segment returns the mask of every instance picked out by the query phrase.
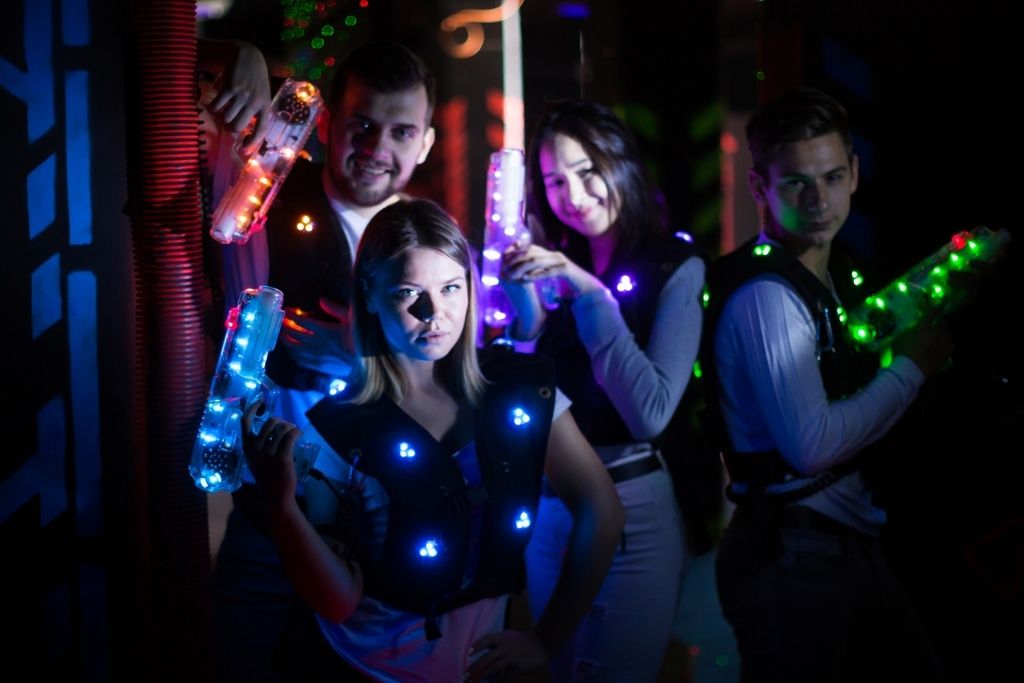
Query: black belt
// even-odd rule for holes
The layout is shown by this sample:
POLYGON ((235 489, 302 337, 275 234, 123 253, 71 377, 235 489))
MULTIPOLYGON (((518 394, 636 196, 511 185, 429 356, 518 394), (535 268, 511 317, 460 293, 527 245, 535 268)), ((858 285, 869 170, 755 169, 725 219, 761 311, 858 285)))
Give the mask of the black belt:
POLYGON ((662 465, 661 460, 653 453, 645 457, 625 463, 611 466, 607 468, 613 483, 619 483, 633 479, 653 472, 662 469, 662 465))
MULTIPOLYGON (((609 466, 607 470, 612 480, 616 484, 636 478, 663 468, 661 460, 652 452, 650 455, 626 463, 609 466)), ((550 497, 557 496, 550 486, 545 476, 542 487, 542 495, 550 497)))

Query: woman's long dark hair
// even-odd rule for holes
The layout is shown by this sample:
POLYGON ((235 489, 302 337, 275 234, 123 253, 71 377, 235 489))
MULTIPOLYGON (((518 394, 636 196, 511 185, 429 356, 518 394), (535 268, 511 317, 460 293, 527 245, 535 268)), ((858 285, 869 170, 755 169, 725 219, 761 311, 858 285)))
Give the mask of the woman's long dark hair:
POLYGON ((579 263, 590 263, 590 251, 585 239, 566 227, 555 215, 547 199, 539 158, 541 147, 558 134, 566 135, 580 144, 593 163, 595 170, 608 186, 617 213, 616 226, 619 237, 615 253, 629 253, 646 234, 662 234, 666 228, 663 212, 659 205, 657 191, 643 162, 638 143, 623 121, 607 106, 584 100, 559 100, 546 103, 543 113, 533 130, 528 148, 528 212, 540 219, 545 235, 534 236, 537 241, 562 250, 579 263))

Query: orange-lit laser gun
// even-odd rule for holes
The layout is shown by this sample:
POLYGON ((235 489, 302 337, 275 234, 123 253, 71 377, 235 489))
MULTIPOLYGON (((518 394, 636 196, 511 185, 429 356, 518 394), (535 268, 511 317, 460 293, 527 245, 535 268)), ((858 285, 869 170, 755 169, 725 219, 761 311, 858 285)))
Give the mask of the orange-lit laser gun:
POLYGON ((997 231, 981 226, 969 231, 962 231, 954 235, 948 243, 878 292, 868 297, 860 305, 847 313, 846 328, 853 342, 871 351, 878 351, 890 346, 894 338, 915 325, 927 313, 934 310, 944 314, 957 308, 963 301, 965 292, 952 286, 949 281, 950 272, 968 269, 972 263, 990 262, 1011 239, 1009 232, 1003 228, 997 231))
POLYGON ((309 138, 325 105, 318 89, 309 82, 288 79, 282 85, 271 103, 271 120, 268 131, 259 148, 245 163, 239 177, 219 203, 212 220, 211 235, 218 241, 226 244, 247 242, 251 235, 261 229, 266 220, 266 215, 277 193, 309 138))
MULTIPOLYGON (((229 312, 225 325, 226 332, 193 450, 189 471, 197 487, 208 492, 233 491, 241 486, 246 467, 242 447, 242 414, 253 401, 263 400, 263 416, 270 415, 276 401, 277 389, 265 373, 267 357, 276 344, 283 318, 283 292, 268 286, 243 290, 237 306, 229 312)), ((300 482, 308 474, 319 453, 319 445, 299 440, 292 449, 300 482)), ((266 420, 256 419, 255 430, 266 420)))

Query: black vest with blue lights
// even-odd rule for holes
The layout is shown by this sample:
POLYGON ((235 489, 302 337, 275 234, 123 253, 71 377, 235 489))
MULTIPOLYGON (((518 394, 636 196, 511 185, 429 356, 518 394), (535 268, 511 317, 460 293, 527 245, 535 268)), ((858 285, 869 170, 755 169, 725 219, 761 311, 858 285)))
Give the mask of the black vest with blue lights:
MULTIPOLYGON (((631 443, 635 440, 605 391, 596 381, 588 352, 579 338, 572 313, 567 304, 548 314, 543 333, 536 350, 553 358, 556 366, 558 387, 572 400, 572 415, 589 442, 595 446, 631 443)), ((600 279, 618 300, 621 314, 640 349, 646 346, 654 321, 658 299, 667 281, 684 261, 700 252, 682 239, 674 238, 644 240, 626 256, 615 256, 600 279)))
POLYGON ((524 551, 532 531, 540 494, 544 460, 554 405, 554 374, 550 359, 500 350, 481 352, 481 367, 488 382, 481 402, 474 408, 459 411, 472 416, 439 442, 387 398, 363 406, 327 398, 307 413, 311 423, 338 454, 361 473, 379 480, 389 499, 387 528, 382 551, 372 554, 367 538, 354 538, 360 525, 343 518, 334 533, 352 549, 365 577, 365 593, 402 610, 427 616, 428 637, 438 637, 435 617, 465 604, 522 590, 525 577, 524 551), (475 447, 481 485, 470 488, 452 453, 475 447))

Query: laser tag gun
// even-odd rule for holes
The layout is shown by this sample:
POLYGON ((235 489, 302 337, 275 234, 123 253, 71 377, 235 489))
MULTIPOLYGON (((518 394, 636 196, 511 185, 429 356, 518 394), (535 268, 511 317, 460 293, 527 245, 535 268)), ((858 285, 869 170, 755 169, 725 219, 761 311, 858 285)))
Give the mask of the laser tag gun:
POLYGON ((970 231, 962 231, 954 235, 948 243, 852 310, 847 313, 846 327, 853 342, 871 351, 878 351, 891 345, 893 339, 916 324, 927 313, 936 309, 941 315, 952 311, 963 302, 964 292, 951 286, 949 282, 949 272, 967 270, 973 262, 989 262, 1011 239, 1009 232, 1004 229, 993 231, 986 227, 980 226, 970 231))
MULTIPOLYGON (((482 298, 485 323, 495 327, 507 327, 516 313, 499 283, 502 255, 509 246, 530 244, 531 236, 524 219, 525 162, 523 150, 514 148, 504 148, 491 154, 487 180, 487 193, 485 205, 485 227, 483 257, 481 266, 482 298)), ((546 278, 538 284, 543 304, 548 308, 557 307, 558 279, 546 278)))
MULTIPOLYGON (((283 318, 283 292, 265 285, 244 290, 240 296, 238 305, 230 310, 225 323, 227 329, 194 446, 189 471, 197 487, 209 492, 233 491, 241 486, 245 464, 242 448, 241 419, 246 408, 255 400, 263 400, 263 415, 270 415, 277 398, 277 389, 265 374, 266 358, 276 344, 283 318)), ((307 476, 319 453, 319 445, 298 441, 293 450, 299 481, 307 476)), ((256 432, 265 418, 252 425, 256 432)))
POLYGON ((262 229, 272 202, 307 141, 323 110, 324 103, 318 89, 309 82, 286 79, 271 102, 271 120, 268 131, 259 148, 245 163, 238 179, 225 194, 214 213, 212 220, 211 235, 218 241, 226 244, 247 242, 252 234, 262 229))

